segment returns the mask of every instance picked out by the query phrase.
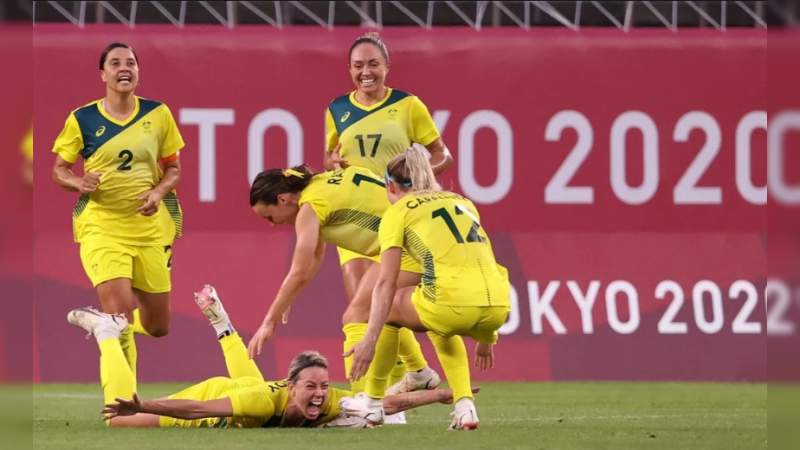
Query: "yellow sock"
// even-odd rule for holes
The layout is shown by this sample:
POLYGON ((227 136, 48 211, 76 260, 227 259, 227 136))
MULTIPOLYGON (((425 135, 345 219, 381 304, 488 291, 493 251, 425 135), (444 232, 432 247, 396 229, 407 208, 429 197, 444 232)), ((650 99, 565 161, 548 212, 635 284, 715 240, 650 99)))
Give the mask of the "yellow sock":
POLYGON ((428 335, 436 351, 438 358, 446 376, 449 386, 453 392, 453 400, 457 401, 462 398, 468 398, 473 399, 474 397, 471 391, 469 363, 465 346, 461 336, 452 336, 447 338, 432 332, 427 332, 428 335))
POLYGON ((400 358, 405 365, 405 370, 409 372, 420 370, 428 366, 420 345, 413 331, 407 328, 401 328, 399 331, 399 348, 398 353, 400 358))
POLYGON ((406 372, 406 368, 404 364, 400 358, 398 358, 395 363, 389 375, 389 378, 387 384, 387 388, 393 385, 401 380, 404 376, 406 372))
POLYGON ((134 379, 136 379, 137 373, 137 365, 138 353, 133 329, 130 326, 120 333, 119 341, 121 348, 133 375, 134 379))
POLYGON ((136 382, 132 372, 124 355, 118 338, 108 338, 99 343, 100 353, 100 375, 101 385, 103 389, 105 404, 115 403, 115 398, 132 399, 133 394, 136 390, 136 382))
POLYGON ((143 326, 141 321, 139 308, 135 308, 133 312, 133 320, 130 326, 133 330, 133 332, 137 334, 141 334, 151 336, 143 326))
MULTIPOLYGON (((351 348, 358 342, 362 340, 367 330, 367 323, 350 323, 344 325, 342 329, 345 336, 345 340, 343 344, 343 352, 347 352, 351 348)), ((365 377, 363 377, 356 382, 351 382, 351 391, 355 393, 364 391, 365 387, 365 377)), ((352 356, 344 357, 344 361, 345 375, 349 381, 352 365, 352 356)))
POLYGON ((399 339, 398 332, 398 328, 390 325, 384 325, 382 330, 376 343, 375 351, 375 355, 366 374, 366 382, 365 391, 371 398, 383 398, 387 385, 387 381, 390 373, 395 365, 397 359, 398 343, 399 339))
POLYGON ((226 336, 219 340, 224 356, 229 376, 234 379, 244 377, 254 377, 263 381, 263 376, 259 369, 253 360, 249 358, 247 350, 239 334, 235 332, 226 336))

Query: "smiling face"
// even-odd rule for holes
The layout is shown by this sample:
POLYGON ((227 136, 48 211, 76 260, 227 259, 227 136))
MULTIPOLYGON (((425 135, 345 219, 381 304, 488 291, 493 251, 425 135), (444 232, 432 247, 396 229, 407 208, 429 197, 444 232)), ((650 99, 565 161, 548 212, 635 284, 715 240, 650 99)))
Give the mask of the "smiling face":
POLYGON ((268 222, 273 225, 294 224, 299 208, 297 204, 297 194, 291 193, 285 193, 277 195, 278 204, 268 204, 264 202, 259 202, 250 208, 258 216, 264 219, 268 222))
POLYGON ((354 47, 351 53, 349 66, 351 78, 355 86, 357 91, 370 96, 383 91, 385 84, 385 80, 389 70, 388 63, 377 46, 369 42, 365 42, 354 47))
POLYGON ((139 68, 133 51, 129 48, 117 47, 108 52, 101 73, 101 79, 106 85, 108 90, 119 93, 128 93, 133 92, 138 84, 139 78, 139 68))
POLYGON ((327 398, 329 382, 329 378, 327 369, 317 366, 313 366, 304 369, 299 373, 296 382, 289 382, 289 402, 308 420, 317 420, 322 412, 322 406, 327 398))

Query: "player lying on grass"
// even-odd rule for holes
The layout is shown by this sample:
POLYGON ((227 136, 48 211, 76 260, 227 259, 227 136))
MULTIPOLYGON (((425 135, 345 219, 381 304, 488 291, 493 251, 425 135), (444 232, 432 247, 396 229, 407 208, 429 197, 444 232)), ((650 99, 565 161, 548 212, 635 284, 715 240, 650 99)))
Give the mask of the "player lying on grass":
MULTIPOLYGON (((354 401, 352 392, 330 387, 326 359, 316 351, 303 351, 292 360, 287 378, 279 381, 265 381, 259 369, 249 357, 241 339, 234 329, 214 288, 207 285, 195 297, 196 302, 214 327, 224 355, 229 377, 214 377, 194 385, 163 399, 143 401, 136 396, 133 376, 119 346, 118 335, 129 325, 123 315, 111 315, 88 308, 80 308, 69 312, 68 321, 88 331, 97 339, 101 352, 101 372, 107 374, 104 389, 105 398, 115 398, 117 403, 107 404, 103 411, 107 424, 114 427, 304 427, 327 426, 368 427, 372 423, 360 417, 350 416, 340 413, 348 403, 354 401)), ((452 395, 449 390, 434 389, 385 397, 384 408, 387 412, 397 412, 435 402, 451 403, 452 395)))

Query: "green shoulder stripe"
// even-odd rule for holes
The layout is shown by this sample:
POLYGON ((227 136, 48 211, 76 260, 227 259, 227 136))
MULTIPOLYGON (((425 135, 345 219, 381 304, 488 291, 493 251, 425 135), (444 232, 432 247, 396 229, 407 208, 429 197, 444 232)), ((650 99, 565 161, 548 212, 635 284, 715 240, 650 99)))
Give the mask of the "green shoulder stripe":
POLYGON ((362 119, 411 95, 409 93, 395 89, 393 89, 389 98, 379 107, 370 111, 366 111, 356 106, 351 102, 348 94, 338 97, 331 102, 328 108, 333 117, 337 132, 340 135, 348 128, 362 119))

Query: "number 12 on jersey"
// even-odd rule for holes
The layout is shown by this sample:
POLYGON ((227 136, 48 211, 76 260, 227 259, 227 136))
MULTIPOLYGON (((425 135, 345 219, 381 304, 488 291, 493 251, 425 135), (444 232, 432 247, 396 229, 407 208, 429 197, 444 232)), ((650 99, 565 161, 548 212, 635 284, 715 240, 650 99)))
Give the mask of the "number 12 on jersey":
POLYGON ((432 218, 441 218, 446 224, 453 235, 457 243, 462 244, 472 242, 483 242, 486 240, 479 235, 479 231, 480 225, 474 216, 463 207, 457 204, 454 208, 456 215, 461 215, 466 214, 471 220, 471 226, 465 240, 461 235, 455 222, 449 212, 444 208, 440 208, 432 212, 432 218))

